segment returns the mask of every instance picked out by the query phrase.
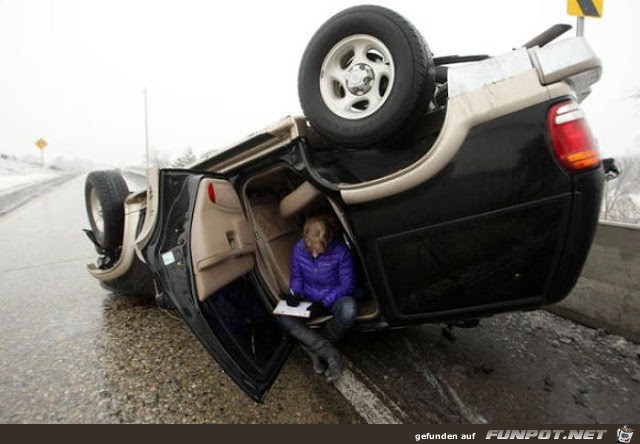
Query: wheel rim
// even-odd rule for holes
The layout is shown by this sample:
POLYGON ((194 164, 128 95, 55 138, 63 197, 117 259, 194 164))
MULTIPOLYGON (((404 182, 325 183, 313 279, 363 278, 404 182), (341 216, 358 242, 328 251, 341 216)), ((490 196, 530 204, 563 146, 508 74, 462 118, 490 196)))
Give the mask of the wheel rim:
POLYGON ((104 223, 102 207, 100 201, 96 188, 92 188, 90 196, 92 218, 96 228, 100 232, 104 232, 104 223))
POLYGON ((358 34, 346 38, 337 43, 329 52, 323 62, 320 75, 320 92, 325 105, 335 114, 343 118, 351 120, 363 119, 377 112, 384 104, 389 97, 393 89, 395 73, 394 61, 388 48, 378 39, 370 35, 358 34))

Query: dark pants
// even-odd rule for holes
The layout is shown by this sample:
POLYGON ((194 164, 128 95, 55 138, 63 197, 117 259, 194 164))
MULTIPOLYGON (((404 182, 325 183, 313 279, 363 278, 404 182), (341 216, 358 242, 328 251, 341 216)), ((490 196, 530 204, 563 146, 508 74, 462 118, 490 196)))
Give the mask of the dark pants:
MULTIPOLYGON (((357 308, 355 299, 350 296, 344 296, 335 302, 331 309, 332 318, 325 323, 322 333, 327 339, 334 341, 341 339, 353 325, 355 322, 357 308)), ((307 320, 303 318, 291 316, 277 316, 278 319, 282 326, 290 333, 295 326, 301 326, 306 327, 307 320)))

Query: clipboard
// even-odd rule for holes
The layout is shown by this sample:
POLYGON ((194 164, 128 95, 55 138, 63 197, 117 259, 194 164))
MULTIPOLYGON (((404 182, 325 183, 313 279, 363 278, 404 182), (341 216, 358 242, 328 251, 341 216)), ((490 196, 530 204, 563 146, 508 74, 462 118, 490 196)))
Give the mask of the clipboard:
POLYGON ((308 309, 312 303, 307 301, 302 301, 298 306, 294 307, 287 305, 286 300, 281 300, 274 309, 273 314, 278 315, 285 315, 306 318, 310 318, 310 312, 308 309))

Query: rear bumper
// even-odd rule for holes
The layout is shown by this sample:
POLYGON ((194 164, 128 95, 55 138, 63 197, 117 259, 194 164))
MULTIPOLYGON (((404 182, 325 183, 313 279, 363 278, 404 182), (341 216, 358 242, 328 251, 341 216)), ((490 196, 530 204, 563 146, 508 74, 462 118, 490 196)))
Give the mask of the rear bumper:
POLYGON ((555 275, 544 303, 551 304, 560 301, 568 295, 575 285, 583 267, 590 249, 597 228, 604 185, 604 173, 601 167, 594 170, 578 174, 573 177, 573 185, 574 189, 570 222, 564 249, 555 275))

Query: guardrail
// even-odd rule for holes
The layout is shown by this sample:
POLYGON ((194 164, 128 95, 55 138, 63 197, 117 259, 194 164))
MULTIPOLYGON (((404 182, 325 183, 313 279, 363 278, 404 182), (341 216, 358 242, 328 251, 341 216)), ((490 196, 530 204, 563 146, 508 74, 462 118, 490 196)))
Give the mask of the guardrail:
POLYGON ((44 181, 39 183, 30 184, 19 189, 4 194, 0 196, 0 217, 17 208, 33 199, 70 180, 77 177, 77 173, 68 173, 44 181))
POLYGON ((613 333, 619 334, 636 343, 640 343, 640 226, 605 221, 601 221, 585 266, 576 286, 572 292, 564 301, 549 308, 553 312, 589 326, 605 329, 613 333))
POLYGON ((139 177, 146 177, 146 169, 142 168, 134 167, 128 167, 126 168, 121 170, 122 174, 127 174, 139 177))
POLYGON ((133 167, 129 167, 124 169, 120 170, 127 183, 129 187, 130 191, 136 192, 142 190, 146 188, 146 170, 142 168, 133 167))
POLYGON ((140 166, 131 166, 124 168, 123 171, 131 172, 141 174, 146 176, 147 168, 140 166))

